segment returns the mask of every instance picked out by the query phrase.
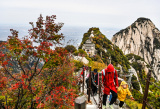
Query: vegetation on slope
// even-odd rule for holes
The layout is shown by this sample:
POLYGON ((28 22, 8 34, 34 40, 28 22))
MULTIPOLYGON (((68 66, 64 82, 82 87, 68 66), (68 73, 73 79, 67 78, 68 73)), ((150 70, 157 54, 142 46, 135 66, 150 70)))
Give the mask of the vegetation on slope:
MULTIPOLYGON (((141 87, 142 85, 143 93, 144 93, 146 85, 146 80, 147 76, 144 70, 144 66, 143 64, 147 62, 144 62, 144 59, 137 55, 133 54, 128 54, 125 56, 129 59, 127 60, 132 60, 132 62, 130 64, 138 73, 139 71, 138 76, 140 81, 141 87)), ((151 77, 150 81, 151 83, 149 87, 148 99, 148 103, 154 108, 160 107, 160 102, 158 102, 158 98, 160 97, 160 87, 159 88, 155 86, 160 86, 160 83, 160 82, 156 82, 154 78, 151 77)), ((143 101, 143 96, 145 96, 138 91, 139 87, 138 89, 138 84, 135 84, 134 82, 136 79, 136 77, 133 77, 132 80, 133 84, 132 82, 132 85, 134 89, 132 91, 133 96, 136 100, 137 101, 140 103, 144 102, 143 101)), ((128 100, 127 102, 129 104, 131 105, 128 106, 131 106, 132 103, 130 104, 128 100)), ((149 68, 149 65, 147 65, 145 66, 149 68)), ((152 108, 150 107, 148 106, 148 108, 152 108)), ((139 108, 142 106, 138 107, 140 106, 137 107, 139 108)))
POLYGON ((111 63, 116 67, 119 63, 122 66, 124 71, 127 72, 130 67, 129 64, 129 62, 126 57, 123 53, 117 46, 113 45, 111 41, 107 39, 105 35, 104 35, 100 32, 99 28, 93 28, 93 27, 89 29, 87 33, 84 34, 82 41, 80 45, 79 49, 82 49, 82 46, 89 37, 91 33, 91 31, 95 32, 93 33, 94 35, 93 42, 95 45, 95 49, 96 47, 98 57, 100 57, 103 62, 107 64, 109 63, 109 62, 108 58, 111 57, 112 61, 111 63))

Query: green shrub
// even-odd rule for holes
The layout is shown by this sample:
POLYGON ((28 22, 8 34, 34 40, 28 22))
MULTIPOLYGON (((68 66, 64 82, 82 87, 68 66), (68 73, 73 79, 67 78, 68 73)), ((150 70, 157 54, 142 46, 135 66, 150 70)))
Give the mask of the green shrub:
POLYGON ((133 75, 132 78, 132 85, 134 89, 139 90, 140 90, 140 88, 139 84, 137 80, 137 77, 133 75))
POLYGON ((65 48, 67 51, 72 53, 76 51, 77 50, 75 46, 71 45, 67 45, 66 47, 65 45, 65 48))
POLYGON ((72 61, 74 62, 76 68, 76 72, 77 71, 81 68, 83 67, 83 63, 77 60, 72 61))
POLYGON ((142 104, 137 102, 138 101, 129 100, 131 99, 126 99, 125 102, 130 108, 131 109, 142 109, 142 104))
POLYGON ((142 98, 143 100, 143 94, 142 94, 137 90, 134 89, 131 91, 134 98, 140 103, 141 103, 143 102, 142 98))
POLYGON ((87 54, 84 50, 80 49, 76 51, 75 50, 74 55, 78 56, 78 55, 86 57, 87 55, 87 54))

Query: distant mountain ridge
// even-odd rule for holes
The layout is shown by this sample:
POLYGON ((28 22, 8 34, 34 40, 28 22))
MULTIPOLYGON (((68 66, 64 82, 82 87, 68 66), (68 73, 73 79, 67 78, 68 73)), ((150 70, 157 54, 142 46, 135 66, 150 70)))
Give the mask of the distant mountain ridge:
POLYGON ((122 50, 124 54, 128 54, 132 53, 136 55, 138 55, 143 58, 144 58, 144 61, 148 63, 151 66, 153 66, 154 74, 153 76, 157 79, 160 80, 160 32, 153 23, 150 19, 146 18, 138 18, 133 24, 122 30, 118 32, 113 36, 111 40, 113 44, 114 44, 120 48, 122 50))

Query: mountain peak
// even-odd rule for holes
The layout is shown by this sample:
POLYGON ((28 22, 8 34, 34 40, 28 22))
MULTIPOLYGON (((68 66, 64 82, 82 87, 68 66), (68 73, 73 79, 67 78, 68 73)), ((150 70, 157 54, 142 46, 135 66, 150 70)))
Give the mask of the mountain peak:
POLYGON ((141 17, 139 18, 133 23, 129 26, 124 29, 120 30, 120 31, 113 35, 114 36, 117 34, 121 34, 125 33, 125 34, 129 32, 129 30, 132 30, 136 28, 141 29, 145 28, 150 29, 147 27, 152 27, 150 28, 155 29, 156 28, 154 24, 149 18, 141 17))
POLYGON ((157 76, 157 79, 160 80, 160 66, 159 59, 160 61, 160 56, 156 54, 160 54, 160 31, 158 30, 150 19, 141 17, 142 18, 138 18, 136 21, 126 28, 122 30, 121 30, 112 37, 112 43, 119 47, 125 53, 123 54, 128 54, 132 53, 141 57, 144 58, 145 62, 146 62, 150 65, 153 65, 154 73, 155 71, 154 76, 157 76))
POLYGON ((136 27, 140 25, 147 25, 148 24, 154 28, 155 28, 155 26, 153 22, 148 18, 142 17, 138 18, 131 26, 131 27, 135 27, 136 25, 136 27))
POLYGON ((147 21, 151 21, 149 18, 141 17, 137 19, 136 22, 140 22, 147 21))

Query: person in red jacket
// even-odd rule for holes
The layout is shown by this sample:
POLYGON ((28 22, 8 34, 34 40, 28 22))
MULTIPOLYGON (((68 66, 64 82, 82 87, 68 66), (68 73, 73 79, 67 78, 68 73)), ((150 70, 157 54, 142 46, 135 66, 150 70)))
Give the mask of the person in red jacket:
POLYGON ((103 70, 102 71, 102 80, 104 88, 103 103, 103 108, 111 107, 109 108, 114 109, 113 107, 113 103, 116 101, 117 97, 117 90, 119 85, 118 84, 118 77, 117 72, 111 63, 110 65, 109 63, 108 67, 103 70), (108 103, 106 107, 106 98, 108 94, 109 96, 111 91, 112 95, 112 98, 108 106, 108 103))

